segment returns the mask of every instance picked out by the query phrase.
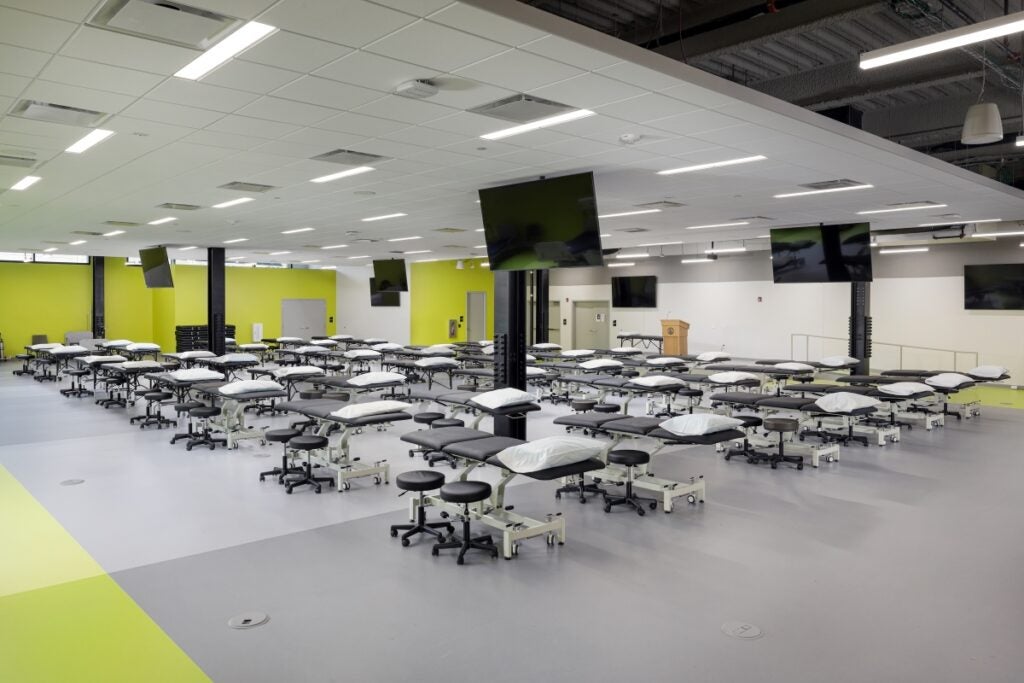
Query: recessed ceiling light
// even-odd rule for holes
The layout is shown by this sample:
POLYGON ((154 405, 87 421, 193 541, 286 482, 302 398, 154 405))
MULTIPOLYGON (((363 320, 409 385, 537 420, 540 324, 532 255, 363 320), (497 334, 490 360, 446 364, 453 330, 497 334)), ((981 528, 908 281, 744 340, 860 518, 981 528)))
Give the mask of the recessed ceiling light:
POLYGON ((398 212, 400 213, 395 213, 376 216, 369 217, 361 219, 362 222, 369 222, 394 218, 406 216, 408 214, 398 212))
POLYGON ((763 234, 765 235, 761 235, 755 236, 755 239, 763 239, 770 238, 770 234, 763 234))
POLYGON ((421 259, 414 262, 416 263, 427 263, 440 261, 440 259, 436 258, 433 258, 429 259, 421 259))
POLYGON ((478 228, 480 229, 475 229, 475 232, 483 232, 486 230, 483 228, 478 228))
POLYGON ((924 204, 922 205, 918 205, 894 208, 886 209, 863 211, 857 212, 858 215, 866 215, 887 213, 929 209, 944 208, 948 205, 944 204, 924 204))
POLYGON ((248 241, 248 238, 236 238, 232 239, 223 241, 224 244, 230 244, 243 242, 248 241))
POLYGON ((291 254, 293 252, 289 251, 276 251, 274 252, 270 252, 269 256, 270 255, 274 256, 291 254))
POLYGON ((489 268, 489 262, 485 261, 479 264, 480 267, 489 268))
POLYGON ((95 129, 73 144, 64 150, 68 153, 80 154, 85 151, 113 135, 114 131, 99 129, 95 129))
POLYGON ((472 247, 474 249, 482 249, 486 248, 486 245, 477 245, 472 247))
POLYGON ((198 80, 231 58, 247 49, 259 41, 277 31, 276 27, 256 22, 250 21, 226 37, 174 74, 177 77, 192 80, 198 80))
POLYGON ((87 241, 85 240, 79 239, 81 240, 76 240, 69 243, 72 246, 76 246, 81 245, 87 243, 87 241))
POLYGON ((624 253, 615 255, 615 259, 640 258, 648 258, 650 254, 644 253, 624 253))
POLYGON ((294 234, 307 232, 316 230, 315 228, 309 227, 302 227, 304 228, 293 229, 284 231, 280 234, 294 234))
POLYGON ((602 238, 610 237, 613 235, 609 234, 600 234, 599 236, 602 238))
POLYGON ((111 237, 119 235, 124 234, 125 231, 121 230, 116 230, 105 233, 103 233, 102 237, 111 237))
POLYGON ((324 266, 320 267, 320 269, 325 270, 336 270, 338 266, 334 265, 327 265, 329 266, 324 266))
POLYGON ((10 187, 11 190, 24 190, 30 187, 40 180, 41 180, 41 177, 33 176, 30 175, 23 178, 10 187))
POLYGON ((177 220, 176 217, 166 217, 158 219, 148 222, 148 225, 159 225, 177 220))
POLYGON ((386 240, 389 242, 397 242, 417 240, 422 238, 419 236, 408 236, 410 237, 393 238, 386 240))
POLYGON ((598 215, 598 218, 610 218, 649 214, 661 212, 661 209, 648 209, 646 210, 641 210, 608 214, 598 215))
POLYGON ((705 170, 715 168, 744 164, 759 161, 767 158, 762 155, 751 156, 732 159, 671 169, 669 169, 657 172, 658 175, 668 175, 705 170))
POLYGON ((233 257, 229 257, 228 260, 232 260, 233 261, 238 260, 242 260, 246 257, 244 256, 235 256, 233 257))
POLYGON ((418 254, 431 253, 431 250, 417 250, 413 251, 407 251, 403 252, 403 255, 413 255, 418 254))
POLYGON ((788 193, 773 195, 774 198, 787 198, 821 194, 868 189, 875 187, 870 184, 857 185, 816 190, 788 193))
POLYGON ((734 227, 745 226, 751 224, 748 222, 742 221, 744 222, 737 222, 717 224, 712 224, 689 226, 684 229, 692 230, 715 228, 734 227))
POLYGON ((213 208, 225 208, 249 202, 255 199, 251 197, 242 197, 217 204, 213 205, 212 209, 213 208))
POLYGON ((368 255, 357 255, 359 256, 353 256, 349 257, 348 256, 349 260, 361 259, 370 258, 370 256, 368 255))
POLYGON ((497 140, 560 124, 588 117, 595 115, 595 112, 584 109, 580 109, 541 119, 528 123, 500 130, 479 136, 481 139, 490 140, 497 140))
POLYGON ((58 250, 58 248, 56 247, 50 247, 43 249, 44 254, 45 253, 50 253, 58 250))
POLYGON ((911 247, 907 248, 896 248, 880 249, 879 254, 889 254, 912 253, 920 253, 929 251, 929 247, 911 247))
POLYGON ((619 263, 613 263, 607 264, 607 267, 611 268, 624 267, 635 266, 635 262, 623 262, 619 263))
POLYGON ((985 223, 1002 222, 1001 218, 996 218, 994 219, 970 220, 960 220, 930 223, 920 224, 917 227, 935 227, 956 225, 963 224, 978 224, 985 223))
POLYGON ((705 249, 703 253, 708 254, 734 253, 747 251, 746 247, 730 247, 726 248, 713 248, 705 249))
POLYGON ((1024 229, 1019 231, 996 232, 984 233, 975 233, 971 236, 980 238, 985 237, 1019 236, 1024 235, 1024 229))
POLYGON ((965 46, 1024 31, 1024 12, 1019 12, 957 28, 890 46, 861 54, 860 69, 869 69, 879 67, 965 46))
POLYGON ((685 258, 680 261, 681 265, 682 264, 707 263, 714 262, 716 259, 705 257, 696 257, 692 258, 685 258))
POLYGON ((317 183, 323 183, 347 177, 358 175, 375 170, 374 167, 364 166, 354 168, 315 178, 310 180, 310 182, 317 183))
POLYGON ((185 246, 187 247, 182 247, 177 250, 181 251, 188 251, 197 249, 197 247, 195 246, 185 246))
POLYGON ((321 247, 322 250, 331 250, 336 249, 345 248, 349 245, 345 244, 338 244, 336 245, 329 245, 321 247))
POLYGON ((318 259, 315 259, 311 260, 305 260, 299 262, 302 264, 307 264, 318 263, 319 261, 318 259))
POLYGON ((671 246, 680 245, 683 243, 680 241, 675 241, 673 242, 645 243, 637 246, 641 247, 648 247, 671 246))

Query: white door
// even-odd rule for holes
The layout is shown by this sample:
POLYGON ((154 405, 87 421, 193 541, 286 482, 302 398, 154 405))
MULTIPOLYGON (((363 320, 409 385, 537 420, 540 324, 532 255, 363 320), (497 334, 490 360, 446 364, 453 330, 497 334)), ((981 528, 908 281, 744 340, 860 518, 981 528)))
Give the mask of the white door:
POLYGON ((293 336, 308 340, 316 336, 326 336, 326 301, 322 299, 283 299, 281 303, 281 336, 293 336))
POLYGON ((556 300, 549 302, 548 337, 548 343, 561 344, 561 319, 560 302, 556 300))
POLYGON ((487 297, 486 292, 476 291, 467 292, 466 319, 467 341, 478 341, 486 339, 487 321, 487 297))
POLYGON ((610 324, 609 319, 609 305, 607 301, 575 301, 574 306, 574 335, 573 348, 580 349, 608 349, 610 324))

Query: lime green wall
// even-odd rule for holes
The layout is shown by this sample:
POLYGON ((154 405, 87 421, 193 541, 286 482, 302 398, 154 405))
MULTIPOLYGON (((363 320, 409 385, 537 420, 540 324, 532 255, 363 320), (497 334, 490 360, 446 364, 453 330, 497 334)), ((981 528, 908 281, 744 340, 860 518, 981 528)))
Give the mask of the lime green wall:
POLYGON ((6 346, 6 355, 11 356, 19 352, 30 343, 33 334, 46 334, 51 342, 63 342, 65 332, 91 330, 91 267, 86 265, 13 263, 0 263, 0 290, 4 300, 0 307, 0 330, 6 346))
POLYGON ((456 337, 449 339, 447 327, 449 319, 458 319, 466 315, 466 292, 471 291, 486 291, 488 301, 487 338, 493 337, 493 301, 494 297, 493 276, 487 268, 477 266, 482 260, 476 261, 466 260, 464 269, 458 271, 455 261, 444 261, 410 264, 410 335, 412 344, 431 344, 465 340, 466 329, 464 323, 458 328, 456 337))
POLYGON ((106 338, 111 339, 121 338, 139 342, 153 342, 153 301, 152 290, 146 288, 141 267, 126 267, 125 259, 117 257, 105 258, 105 318, 106 338))

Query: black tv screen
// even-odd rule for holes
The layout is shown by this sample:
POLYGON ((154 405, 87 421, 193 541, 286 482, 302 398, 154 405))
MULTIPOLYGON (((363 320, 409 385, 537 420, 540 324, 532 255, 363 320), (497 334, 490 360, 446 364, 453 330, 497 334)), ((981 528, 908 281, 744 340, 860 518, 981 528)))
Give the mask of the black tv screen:
POLYGON ((376 278, 370 278, 370 300, 371 306, 394 307, 400 306, 400 294, 396 291, 382 291, 377 288, 376 278))
POLYGON ((773 277, 775 283, 869 282, 873 280, 870 229, 869 223, 826 225, 771 229, 771 246, 773 277))
POLYGON ((1024 263, 1016 264, 964 265, 965 310, 1024 310, 1024 263))
POLYGON ((657 304, 657 278, 653 276, 635 276, 631 277, 612 277, 612 306, 618 308, 655 308, 657 304))
POLYGON ((162 246, 140 250, 140 259, 146 286, 150 288, 173 288, 173 280, 171 268, 166 249, 162 246))
POLYGON ((479 190, 480 204, 491 270, 524 270, 603 265, 593 174, 584 173, 479 190))
POLYGON ((403 259, 390 259, 386 260, 373 260, 374 279, 378 284, 376 291, 385 292, 401 292, 408 291, 408 287, 405 263, 403 259))

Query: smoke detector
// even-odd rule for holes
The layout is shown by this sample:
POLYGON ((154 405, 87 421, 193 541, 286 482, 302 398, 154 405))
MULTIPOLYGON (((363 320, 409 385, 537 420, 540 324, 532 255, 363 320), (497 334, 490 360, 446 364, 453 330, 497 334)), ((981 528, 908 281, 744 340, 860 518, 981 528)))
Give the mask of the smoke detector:
POLYGON ((415 99, 422 99, 435 96, 439 90, 438 86, 428 80, 420 79, 403 82, 395 88, 395 94, 415 99))
POLYGON ((617 138, 619 142, 625 145, 633 145, 640 141, 644 137, 640 134, 630 133, 624 133, 617 138))

